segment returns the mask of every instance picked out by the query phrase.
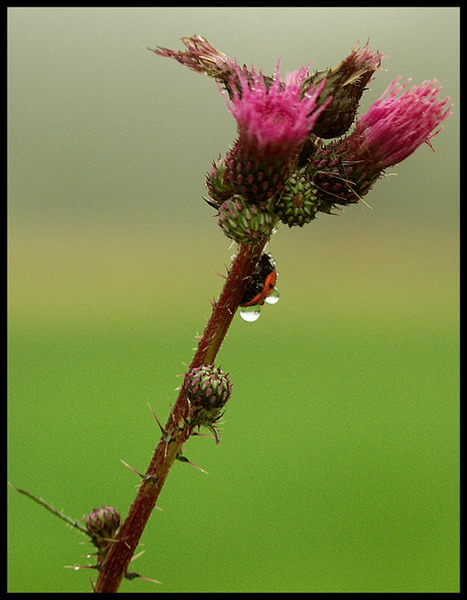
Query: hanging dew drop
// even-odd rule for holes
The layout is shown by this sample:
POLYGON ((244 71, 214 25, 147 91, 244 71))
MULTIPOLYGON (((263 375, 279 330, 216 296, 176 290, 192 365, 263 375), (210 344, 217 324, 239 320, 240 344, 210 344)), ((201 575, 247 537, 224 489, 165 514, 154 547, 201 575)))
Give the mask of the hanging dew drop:
POLYGON ((246 307, 241 307, 239 312, 240 316, 244 321, 249 322, 253 322, 257 320, 260 316, 261 311, 261 307, 257 305, 246 307))
POLYGON ((278 288, 274 288, 269 295, 265 298, 265 302, 272 305, 272 304, 276 304, 279 300, 280 298, 280 294, 278 288))

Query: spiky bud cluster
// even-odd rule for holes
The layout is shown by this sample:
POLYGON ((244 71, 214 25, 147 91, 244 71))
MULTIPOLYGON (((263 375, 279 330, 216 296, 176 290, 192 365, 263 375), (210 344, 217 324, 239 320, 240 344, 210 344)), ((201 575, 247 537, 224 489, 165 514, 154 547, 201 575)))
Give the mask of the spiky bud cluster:
POLYGON ((218 223, 227 237, 234 240, 239 243, 248 244, 255 243, 270 235, 274 222, 274 215, 262 207, 248 203, 243 197, 236 195, 222 203, 219 209, 218 223))
POLYGON ((289 226, 301 226, 313 220, 318 212, 331 213, 334 206, 354 204, 366 194, 386 169, 405 159, 423 143, 430 144, 430 140, 440 129, 440 123, 452 113, 449 98, 438 99, 441 86, 434 80, 407 89, 409 81, 402 85, 398 76, 365 114, 356 119, 359 102, 375 72, 379 71, 384 54, 357 43, 348 56, 335 67, 310 73, 306 66, 281 78, 278 61, 272 78, 239 63, 213 48, 201 35, 182 39, 187 51, 178 52, 162 48, 155 50, 157 54, 175 59, 189 68, 215 78, 224 89, 223 94, 227 107, 237 122, 237 140, 222 162, 216 161, 207 176, 206 183, 211 199, 206 201, 219 211, 219 225, 228 237, 242 244, 254 243, 269 237, 278 218, 289 226))
POLYGON ((302 226, 315 218, 318 211, 329 212, 332 205, 319 197, 319 190, 308 175, 305 168, 295 172, 291 177, 287 183, 282 194, 279 198, 274 207, 275 214, 279 217, 282 223, 286 224, 290 227, 295 226, 302 226))
POLYGON ((85 521, 86 527, 88 531, 93 537, 98 548, 101 548, 108 545, 108 541, 113 539, 120 525, 120 516, 117 510, 112 507, 103 507, 99 508, 95 508, 86 516, 85 521))

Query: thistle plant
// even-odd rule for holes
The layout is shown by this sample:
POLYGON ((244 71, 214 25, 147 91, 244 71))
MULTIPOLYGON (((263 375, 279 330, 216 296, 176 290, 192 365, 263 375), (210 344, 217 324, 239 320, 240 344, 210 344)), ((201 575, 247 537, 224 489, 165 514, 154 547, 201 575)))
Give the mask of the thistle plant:
MULTIPOLYGON (((273 233, 281 222, 289 227, 302 227, 314 221, 319 213, 332 214, 335 208, 358 203, 384 175, 386 170, 405 159, 423 143, 431 147, 431 140, 441 129, 441 123, 452 113, 448 98, 439 98, 441 86, 434 80, 411 86, 409 79, 403 84, 398 76, 364 114, 357 117, 359 103, 366 87, 380 67, 383 55, 366 45, 353 47, 350 54, 335 68, 311 72, 307 66, 281 76, 279 61, 272 76, 238 63, 213 47, 201 35, 181 39, 186 50, 176 51, 159 47, 151 51, 160 57, 172 58, 190 69, 214 79, 231 115, 237 122, 237 138, 224 157, 215 158, 206 175, 207 202, 212 209, 223 234, 237 245, 220 297, 212 304, 212 312, 179 388, 179 394, 164 426, 157 421, 162 433, 145 474, 137 473, 140 483, 136 497, 122 523, 115 509, 108 507, 91 510, 82 527, 62 515, 58 515, 90 537, 97 549, 95 592, 116 592, 123 578, 141 577, 128 572, 128 567, 175 460, 189 462, 184 454, 185 442, 205 428, 219 444, 218 424, 232 395, 231 376, 217 366, 216 357, 237 309, 246 322, 256 320, 264 303, 277 301, 275 262, 265 249, 273 233)), ((45 502, 34 497, 40 503, 50 509, 45 502)))

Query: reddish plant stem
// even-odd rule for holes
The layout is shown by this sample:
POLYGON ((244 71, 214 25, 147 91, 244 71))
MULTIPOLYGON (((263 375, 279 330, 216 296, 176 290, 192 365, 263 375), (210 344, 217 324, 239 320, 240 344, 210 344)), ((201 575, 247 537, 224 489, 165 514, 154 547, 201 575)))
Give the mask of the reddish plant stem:
MULTIPOLYGON (((116 543, 112 544, 100 568, 94 592, 99 593, 116 593, 127 571, 128 566, 153 509, 173 463, 181 453, 183 445, 191 435, 191 429, 185 425, 190 413, 190 406, 185 397, 182 384, 178 398, 170 414, 162 436, 156 448, 151 462, 139 488, 136 498, 130 508, 128 516, 119 530, 116 543)), ((250 277, 262 253, 267 239, 252 245, 240 245, 238 252, 231 266, 219 299, 213 306, 213 310, 187 373, 194 367, 213 364, 243 295, 250 277)))

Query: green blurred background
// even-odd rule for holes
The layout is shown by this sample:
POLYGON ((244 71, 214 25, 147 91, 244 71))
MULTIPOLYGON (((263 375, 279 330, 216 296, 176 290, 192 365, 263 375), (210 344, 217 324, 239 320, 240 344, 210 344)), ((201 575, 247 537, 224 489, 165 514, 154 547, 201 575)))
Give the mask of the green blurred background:
MULTIPOLYGON (((247 324, 236 315, 218 362, 232 377, 235 391, 224 417, 222 444, 196 437, 187 444, 186 455, 210 475, 177 462, 159 500, 164 512, 155 512, 143 536, 145 552, 133 569, 163 582, 158 586, 139 580, 122 584, 121 592, 457 592, 458 586, 458 226, 459 11, 455 8, 307 8, 303 9, 207 8, 14 8, 9 13, 9 479, 77 519, 97 505, 115 505, 124 516, 135 494, 136 477, 121 465, 120 458, 144 472, 159 435, 147 403, 164 422, 187 363, 223 282, 221 278, 233 252, 204 201, 204 174, 213 159, 226 152, 235 139, 235 125, 213 81, 146 50, 159 45, 182 50, 179 38, 197 33, 240 62, 271 72, 280 55, 282 73, 310 63, 313 70, 336 65, 359 39, 387 56, 362 103, 363 113, 397 74, 420 81, 437 77, 456 106, 442 133, 433 140, 435 154, 425 145, 376 185, 363 204, 345 210, 338 218, 322 215, 301 230, 281 227, 269 246, 278 266, 281 302, 265 308, 257 323, 247 324)), ((9 591, 14 592, 89 592, 89 571, 67 571, 63 565, 90 564, 81 536, 25 497, 9 492, 9 591)))

